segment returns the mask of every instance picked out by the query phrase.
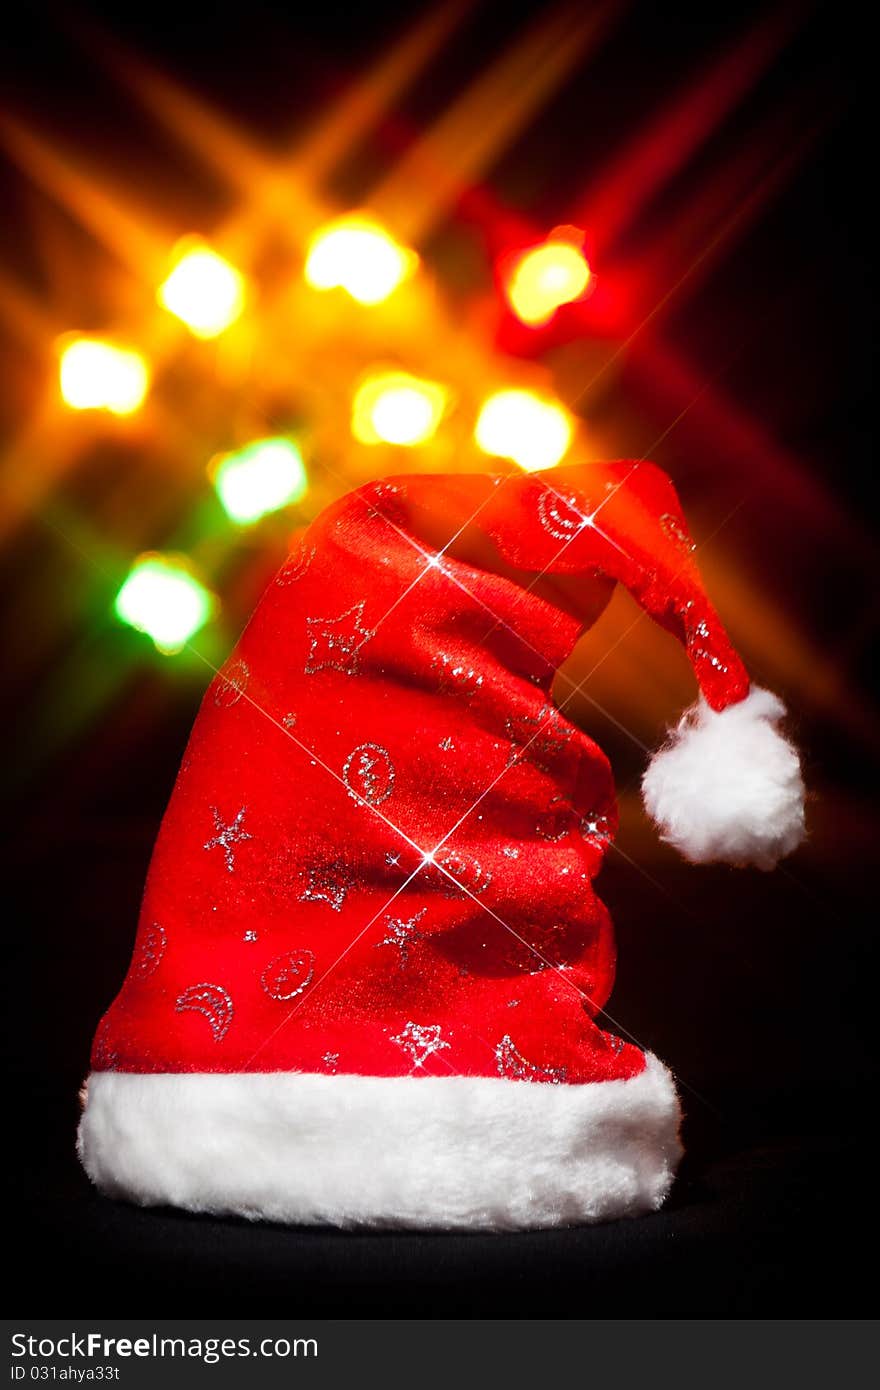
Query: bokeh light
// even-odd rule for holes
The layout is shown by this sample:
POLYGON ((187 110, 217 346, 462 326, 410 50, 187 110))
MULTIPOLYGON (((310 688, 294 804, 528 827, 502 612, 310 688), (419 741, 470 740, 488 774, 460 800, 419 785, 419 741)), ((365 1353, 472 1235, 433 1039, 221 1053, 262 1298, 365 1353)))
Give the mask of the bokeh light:
POLYGON ((559 463, 569 448, 573 435, 573 423, 568 413, 560 404, 523 389, 505 389, 492 394, 485 402, 480 412, 475 429, 476 444, 487 454, 512 460, 526 471, 536 471, 552 467, 559 463))
POLYGON ((379 223, 362 214, 351 214, 336 220, 319 230, 310 244, 304 268, 305 279, 313 289, 324 290, 342 288, 360 303, 368 305, 376 304, 387 298, 416 268, 419 259, 416 253, 399 245, 379 223))
POLYGON ((515 262, 506 280, 505 293, 513 311, 522 322, 534 328, 550 321, 559 307, 581 297, 589 285, 591 272, 580 245, 561 236, 553 236, 545 242, 527 251, 515 262))
POLYGON ((387 443, 412 447, 428 441, 436 431, 446 407, 448 393, 442 385, 401 372, 389 372, 370 376, 359 386, 353 401, 351 428, 354 437, 364 444, 387 443))
POLYGON ((131 414, 142 405, 149 385, 150 374, 146 359, 136 351, 121 348, 103 340, 91 338, 75 338, 62 348, 60 359, 60 392, 67 406, 77 410, 102 409, 121 416, 131 414))
POLYGON ((235 267, 211 249, 188 241, 182 250, 172 271, 157 292, 160 303, 183 322, 196 337, 209 340, 219 335, 241 316, 245 299, 245 284, 243 276, 235 267))
POLYGON ((216 599, 191 573, 182 559, 148 552, 136 560, 117 595, 114 606, 116 614, 124 623, 150 636, 159 651, 169 655, 178 652, 210 617, 216 605, 216 599))
POLYGON ((248 524, 297 501, 305 495, 309 483, 301 454, 294 441, 284 437, 273 437, 255 441, 238 451, 224 455, 211 463, 210 470, 213 482, 225 511, 232 520, 241 524, 248 524))

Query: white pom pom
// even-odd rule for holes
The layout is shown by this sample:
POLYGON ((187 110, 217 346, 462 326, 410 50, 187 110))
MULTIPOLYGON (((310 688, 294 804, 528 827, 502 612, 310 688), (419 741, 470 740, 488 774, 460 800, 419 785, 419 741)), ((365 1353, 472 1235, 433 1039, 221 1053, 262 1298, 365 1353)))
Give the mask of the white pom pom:
POLYGON ((769 691, 754 687, 745 699, 717 713, 702 699, 684 715, 668 743, 653 756, 642 782, 644 804, 662 834, 685 858, 695 863, 721 862, 770 869, 804 839, 804 788, 797 751, 774 725, 786 714, 784 704, 769 691))

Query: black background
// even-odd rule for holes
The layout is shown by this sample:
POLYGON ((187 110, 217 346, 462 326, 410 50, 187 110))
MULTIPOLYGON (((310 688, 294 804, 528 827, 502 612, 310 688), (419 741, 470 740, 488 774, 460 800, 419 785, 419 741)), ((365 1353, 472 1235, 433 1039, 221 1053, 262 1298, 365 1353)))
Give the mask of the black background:
MULTIPOLYGON (((601 886, 618 924, 621 967, 611 1011, 684 1077, 688 1154, 673 1199, 657 1216, 590 1229, 496 1237, 295 1231, 130 1209, 94 1196, 73 1155, 77 1087, 87 1070, 90 1035, 126 969, 149 852, 195 708, 190 689, 169 694, 148 741, 132 736, 120 709, 13 788, 5 828, 5 967, 12 1063, 7 1090, 7 1231, 20 1309, 36 1314, 451 1316, 858 1316, 868 1311, 861 1270, 871 1225, 876 1148, 868 1143, 874 1094, 876 758, 865 741, 794 707, 814 801, 810 845, 774 877, 689 869, 663 853, 651 869, 664 891, 611 858, 601 886)), ((873 158, 867 127, 871 74, 855 5, 802 7, 793 42, 738 120, 755 121, 761 104, 806 94, 833 113, 812 155, 676 331, 694 348, 713 349, 708 326, 721 320, 731 334, 758 320, 757 350, 737 362, 732 386, 770 428, 807 455, 815 474, 865 527, 871 520, 868 293, 875 252, 867 204, 873 158)), ((102 5, 88 11, 273 140, 277 96, 302 117, 398 31, 406 8, 385 2, 362 7, 102 5)), ((647 105, 700 64, 762 7, 634 4, 624 13, 589 92, 569 87, 492 171, 500 197, 528 196, 533 215, 553 220, 572 168, 596 158, 611 127, 621 139, 647 105)), ((159 148, 94 75, 73 36, 87 12, 38 6, 16 16, 5 36, 7 106, 64 131, 111 163, 136 155, 146 185, 205 210, 216 193, 195 171, 169 173, 159 148)), ((844 540, 817 541, 803 606, 848 677, 868 699, 876 601, 870 565, 852 563, 844 540), (853 604, 862 616, 859 643, 842 651, 834 640, 853 604)), ((535 6, 486 4, 437 76, 410 98, 407 117, 423 124, 535 6)), ((40 568, 45 540, 36 530, 21 537, 2 562, 10 621, 24 621, 27 576, 40 568)), ((22 223, 27 199, 19 176, 5 164, 3 245, 22 274, 33 272, 22 223)), ((9 671, 4 731, 11 748, 28 736, 28 696, 9 671)), ((6 344, 7 424, 38 369, 6 344)), ((782 562, 775 578, 783 592, 803 581, 782 562)))

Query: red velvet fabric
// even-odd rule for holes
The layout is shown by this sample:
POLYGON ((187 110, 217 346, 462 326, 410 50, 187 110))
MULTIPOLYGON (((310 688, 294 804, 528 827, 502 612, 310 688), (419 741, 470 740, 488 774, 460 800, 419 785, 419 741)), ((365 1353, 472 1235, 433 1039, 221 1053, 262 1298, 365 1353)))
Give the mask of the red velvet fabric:
POLYGON ((615 949, 609 915, 592 887, 617 823, 611 769, 599 746, 555 708, 549 692, 555 671, 621 581, 652 616, 685 643, 706 700, 718 710, 749 693, 746 675, 701 587, 681 509, 669 480, 651 464, 622 462, 571 467, 537 475, 404 477, 366 486, 336 502, 309 527, 264 596, 223 672, 206 692, 156 845, 129 976, 95 1036, 93 1068, 145 1072, 299 1071, 380 1075, 484 1075, 557 1083, 626 1077, 643 1069, 643 1055, 592 1022, 612 988, 615 949))

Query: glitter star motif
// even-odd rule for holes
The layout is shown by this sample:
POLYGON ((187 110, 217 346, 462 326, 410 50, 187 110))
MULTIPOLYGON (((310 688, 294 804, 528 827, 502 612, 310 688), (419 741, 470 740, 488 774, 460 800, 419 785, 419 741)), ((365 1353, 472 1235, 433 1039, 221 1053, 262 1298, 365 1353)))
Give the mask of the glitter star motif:
POLYGON ((409 919, 397 918, 386 916, 385 927, 388 933, 380 942, 376 943, 377 948, 388 945, 396 947, 399 953, 399 965, 402 970, 408 963, 408 955, 411 947, 415 942, 424 938, 424 934, 417 929, 417 924, 428 909, 422 908, 409 919))
POLYGON ((365 628, 362 623, 365 601, 361 600, 337 617, 319 617, 307 618, 311 646, 305 665, 305 672, 312 674, 326 668, 335 669, 347 675, 356 675, 359 670, 359 654, 362 647, 374 634, 374 630, 365 628))
POLYGON ((223 849, 226 868, 229 873, 234 872, 234 845, 253 838, 250 833, 242 829, 242 823, 247 809, 243 806, 232 821, 228 823, 224 821, 216 807, 211 807, 216 832, 215 836, 208 840, 203 847, 206 851, 218 847, 223 849))
POLYGON ((409 1053, 415 1068, 421 1068, 429 1056, 442 1049, 449 1048, 450 1044, 440 1038, 441 1030, 440 1025, 418 1025, 410 1020, 400 1034, 392 1038, 393 1042, 409 1053))
POLYGON ((322 1054, 321 1060, 327 1068, 334 1072, 337 1069, 340 1053, 328 1051, 322 1054))
POLYGON ((334 911, 341 911, 350 883, 345 867, 339 860, 327 866, 322 865, 309 870, 309 883, 300 897, 300 901, 325 901, 334 911))

